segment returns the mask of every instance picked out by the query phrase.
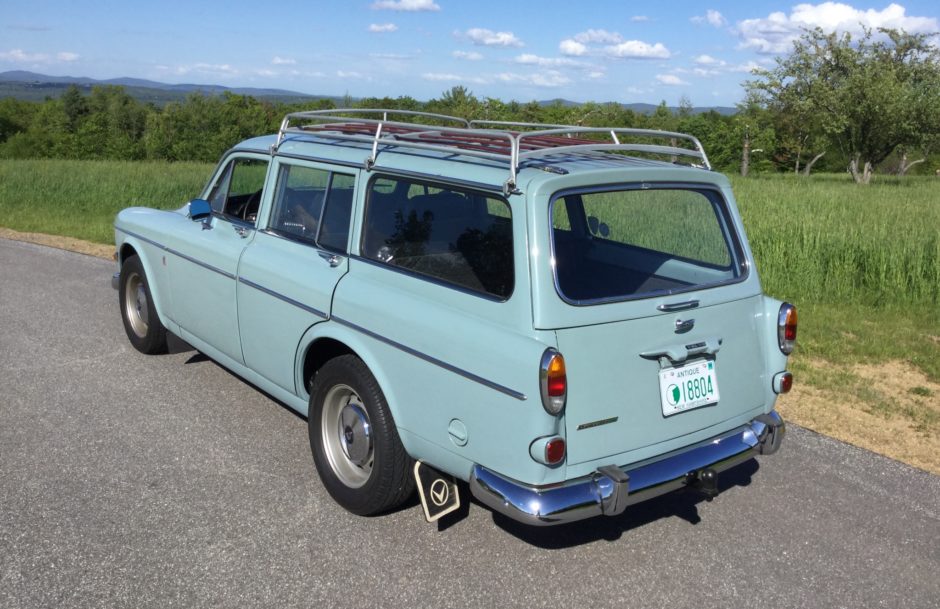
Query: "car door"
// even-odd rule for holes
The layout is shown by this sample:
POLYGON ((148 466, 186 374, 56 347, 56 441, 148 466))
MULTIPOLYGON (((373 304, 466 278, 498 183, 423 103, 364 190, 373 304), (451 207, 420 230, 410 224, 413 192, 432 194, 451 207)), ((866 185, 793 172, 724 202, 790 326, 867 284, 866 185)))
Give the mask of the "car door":
POLYGON ((237 153, 229 158, 215 177, 207 196, 214 212, 207 223, 189 223, 175 247, 176 253, 171 270, 175 313, 185 338, 196 337, 240 364, 243 360, 238 331, 236 300, 237 271, 239 259, 255 232, 255 223, 262 198, 269 158, 259 154, 237 153))
POLYGON ((237 291, 239 330, 246 365, 285 390, 300 394, 299 388, 295 386, 295 356, 299 340, 309 327, 330 317, 333 289, 348 267, 347 252, 356 176, 348 169, 337 169, 321 164, 280 161, 275 169, 277 177, 272 206, 263 230, 258 231, 242 256, 238 269, 238 286, 237 291))

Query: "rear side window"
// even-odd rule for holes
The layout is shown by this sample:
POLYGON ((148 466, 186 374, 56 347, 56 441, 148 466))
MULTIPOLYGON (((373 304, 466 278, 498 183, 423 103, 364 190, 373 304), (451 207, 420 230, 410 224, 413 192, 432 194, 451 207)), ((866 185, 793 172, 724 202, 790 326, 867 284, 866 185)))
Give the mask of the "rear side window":
POLYGON ((322 248, 346 253, 355 179, 353 175, 340 174, 317 168, 285 164, 280 168, 276 198, 268 230, 292 239, 308 242, 322 248))
POLYGON ((562 193, 554 198, 552 205, 552 232, 557 287, 565 299, 578 304, 645 297, 697 289, 734 280, 742 276, 739 253, 724 203, 718 192, 706 189, 664 188, 629 188, 599 192, 562 193))
POLYGON ((364 223, 362 254, 367 258, 456 286, 502 299, 508 298, 513 291, 514 277, 511 211, 507 202, 491 195, 406 179, 379 177, 371 181, 364 223))

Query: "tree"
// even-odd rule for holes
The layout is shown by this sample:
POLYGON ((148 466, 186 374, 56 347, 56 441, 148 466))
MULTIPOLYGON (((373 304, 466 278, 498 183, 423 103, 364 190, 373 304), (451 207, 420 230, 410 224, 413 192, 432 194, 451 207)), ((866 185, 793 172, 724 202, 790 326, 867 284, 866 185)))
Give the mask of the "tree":
POLYGON ((876 34, 868 28, 856 41, 850 34, 825 33, 817 28, 803 33, 788 56, 778 58, 775 69, 756 71, 757 80, 746 83, 747 89, 778 115, 785 115, 808 132, 802 141, 821 134, 838 146, 849 159, 849 171, 857 183, 868 184, 874 168, 901 146, 920 147, 936 139, 940 129, 940 49, 930 44, 930 35, 912 34, 899 30, 879 28, 876 34))

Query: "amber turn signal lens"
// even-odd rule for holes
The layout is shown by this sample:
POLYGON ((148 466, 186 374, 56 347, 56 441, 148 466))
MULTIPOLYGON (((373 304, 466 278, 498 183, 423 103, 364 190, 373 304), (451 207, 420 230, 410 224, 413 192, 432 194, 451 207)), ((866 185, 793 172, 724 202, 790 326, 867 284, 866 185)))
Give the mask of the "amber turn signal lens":
POLYGON ((778 342, 781 352, 788 356, 794 350, 797 333, 797 312, 795 307, 788 303, 783 303, 780 308, 778 315, 778 342))
POLYGON ((540 369, 540 388, 543 407, 550 415, 559 415, 564 408, 567 392, 567 381, 565 361, 562 355, 554 349, 549 348, 543 352, 540 369))
POLYGON ((548 372, 548 395, 552 397, 558 397, 563 396, 566 392, 566 371, 563 357, 559 354, 555 354, 550 360, 548 372))

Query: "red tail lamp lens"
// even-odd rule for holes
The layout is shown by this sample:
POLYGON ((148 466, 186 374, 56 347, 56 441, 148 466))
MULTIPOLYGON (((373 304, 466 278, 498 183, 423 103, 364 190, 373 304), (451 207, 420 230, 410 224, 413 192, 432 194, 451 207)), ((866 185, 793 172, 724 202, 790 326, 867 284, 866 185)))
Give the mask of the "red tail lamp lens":
POLYGON ((566 444, 564 439, 560 438, 555 438, 546 443, 545 448, 545 459, 548 464, 556 464, 560 462, 564 459, 566 450, 566 444))
POLYGON ((789 373, 785 373, 781 379, 781 389, 780 393, 788 393, 792 389, 793 381, 793 375, 789 373))
POLYGON ((797 335, 797 312, 795 307, 787 302, 781 305, 778 316, 778 341, 781 352, 788 356, 793 350, 797 335))
POLYGON ((555 354, 550 361, 548 372, 548 395, 551 397, 560 397, 565 395, 567 386, 565 363, 563 357, 559 354, 555 354))
POLYGON ((545 350, 542 356, 540 368, 540 389, 543 408, 551 415, 556 416, 561 413, 565 406, 567 391, 567 382, 565 361, 561 354, 554 349, 550 348, 545 350))

